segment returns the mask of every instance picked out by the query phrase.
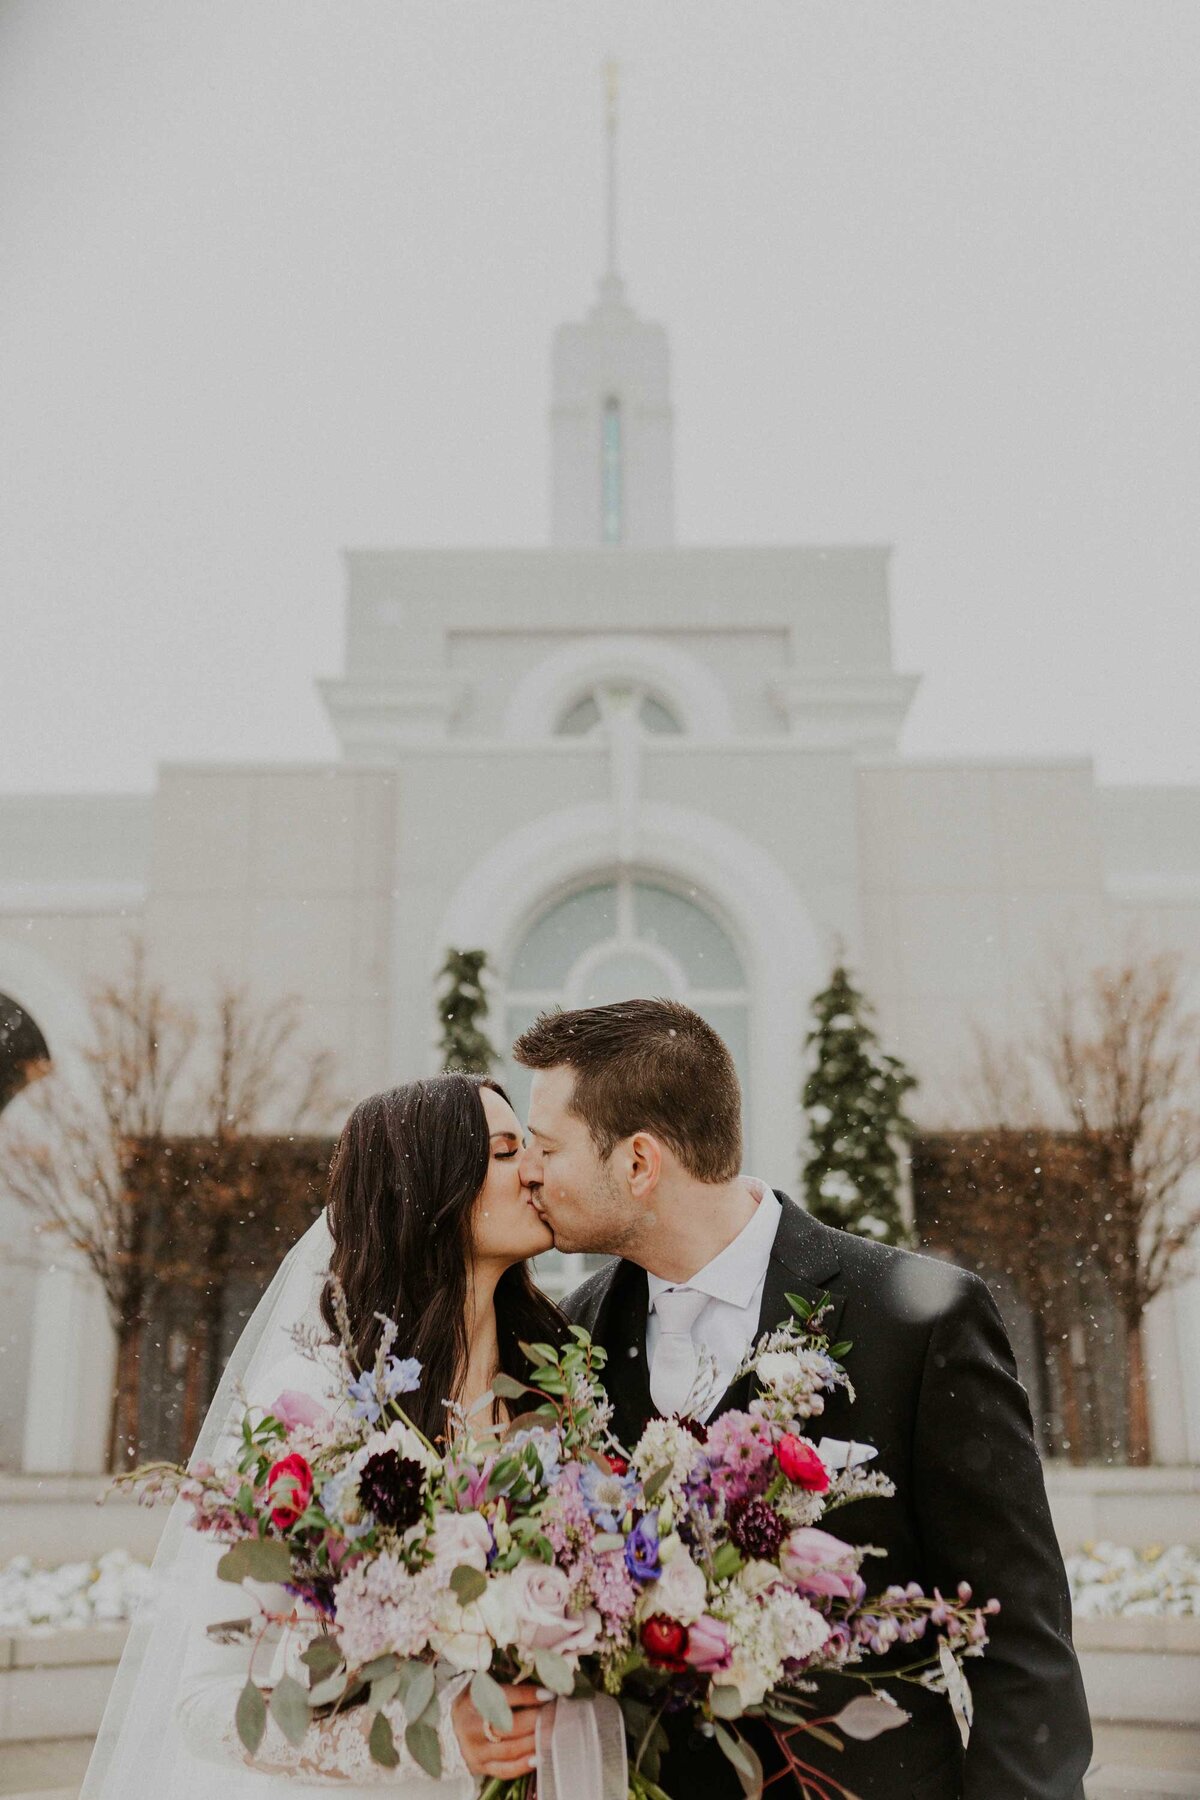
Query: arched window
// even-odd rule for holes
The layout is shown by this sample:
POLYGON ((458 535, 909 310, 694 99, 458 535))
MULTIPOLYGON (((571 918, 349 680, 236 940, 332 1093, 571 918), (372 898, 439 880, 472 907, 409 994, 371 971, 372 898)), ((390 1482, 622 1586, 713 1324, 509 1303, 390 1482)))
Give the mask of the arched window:
POLYGON ((616 397, 610 396, 604 403, 602 427, 601 462, 601 496, 602 542, 607 545, 619 545, 623 540, 622 428, 620 402, 616 397))
POLYGON ((31 1082, 46 1072, 50 1063, 50 1053, 42 1032, 30 1015, 15 1000, 0 992, 0 1113, 31 1082))
POLYGON ((620 707, 629 707, 642 731, 652 735, 680 735, 684 728, 676 714, 656 693, 639 684, 624 686, 607 684, 588 691, 571 702, 558 719, 557 734, 567 736, 590 736, 605 728, 620 707))
MULTIPOLYGON (((742 1083, 745 1116, 749 1050, 748 992, 740 960, 731 939, 694 895, 624 873, 576 891, 549 906, 527 931, 509 966, 504 1017, 505 1042, 509 1044, 545 1009, 558 1005, 570 1008, 661 996, 682 1000, 709 1021, 730 1048, 742 1083)), ((553 1250, 537 1260, 538 1280, 555 1296, 561 1295, 605 1259, 591 1256, 565 1257, 553 1250)), ((504 1083, 521 1118, 527 1117, 531 1072, 510 1061, 504 1071, 504 1083)))
MULTIPOLYGON (((558 1005, 569 1008, 604 1004, 628 998, 666 996, 682 1000, 707 1019, 730 1047, 744 1087, 749 1064, 748 993, 740 958, 728 935, 695 896, 626 873, 582 889, 552 904, 528 930, 507 971, 505 1035, 510 1044, 544 1009, 558 1005)), ((530 1073, 512 1065, 506 1072, 517 1109, 527 1106, 530 1073)))

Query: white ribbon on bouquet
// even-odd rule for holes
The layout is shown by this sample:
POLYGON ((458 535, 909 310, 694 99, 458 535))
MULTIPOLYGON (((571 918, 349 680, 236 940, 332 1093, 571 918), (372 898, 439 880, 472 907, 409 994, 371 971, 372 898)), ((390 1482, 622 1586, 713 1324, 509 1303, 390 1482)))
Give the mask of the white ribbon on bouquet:
POLYGON ((624 1722, 618 1702, 610 1695, 594 1695, 577 1699, 559 1698, 554 1707, 540 1710, 536 1735, 538 1800, 628 1800, 628 1766, 624 1722))

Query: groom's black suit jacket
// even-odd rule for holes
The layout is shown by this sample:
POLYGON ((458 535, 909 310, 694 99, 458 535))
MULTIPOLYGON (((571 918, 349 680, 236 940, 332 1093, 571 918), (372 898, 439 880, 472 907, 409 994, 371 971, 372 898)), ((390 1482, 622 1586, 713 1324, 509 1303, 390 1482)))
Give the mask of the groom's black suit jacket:
MULTIPOLYGON (((966 1663, 976 1711, 965 1755, 947 1700, 901 1680, 887 1685, 913 1717, 908 1725, 868 1743, 847 1742, 841 1755, 808 1738, 802 1756, 864 1800, 1080 1800, 1092 1738, 1079 1669, 1072 1645, 1069 1592, 1051 1521, 1027 1401, 996 1305, 981 1279, 940 1261, 879 1245, 825 1226, 780 1194, 783 1209, 765 1282, 759 1333, 791 1317, 786 1294, 832 1297, 826 1328, 832 1341, 853 1340, 844 1360, 857 1400, 838 1391, 810 1433, 875 1445, 879 1456, 870 1464, 895 1482, 893 1499, 866 1498, 828 1515, 829 1529, 846 1540, 881 1547, 887 1555, 867 1558, 862 1571, 870 1592, 913 1580, 952 1596, 965 1579, 980 1602, 996 1595, 1003 1610, 990 1620, 987 1653, 966 1663)), ((630 1447, 654 1413, 644 1344, 649 1295, 643 1268, 614 1260, 569 1296, 564 1311, 608 1351, 606 1378, 617 1438, 630 1447)), ((741 1794, 736 1775, 712 1743, 691 1735, 664 1758, 662 1784, 675 1800, 712 1800, 741 1794)), ((864 1687, 832 1675, 820 1679, 821 1712, 827 1715, 864 1687)), ((747 1405, 752 1390, 747 1378, 726 1392, 716 1412, 747 1405)), ((779 1766, 769 1732, 751 1723, 767 1773, 779 1766)), ((913 1660, 919 1645, 891 1653, 898 1667, 913 1660)))

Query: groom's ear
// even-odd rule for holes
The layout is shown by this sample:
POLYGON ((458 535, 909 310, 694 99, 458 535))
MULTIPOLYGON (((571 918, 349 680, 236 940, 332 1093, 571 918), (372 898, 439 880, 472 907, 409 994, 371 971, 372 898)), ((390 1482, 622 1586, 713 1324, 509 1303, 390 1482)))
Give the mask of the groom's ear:
POLYGON ((643 1199, 649 1196, 657 1186, 662 1172, 662 1148, 655 1136, 648 1132, 637 1132, 627 1141, 628 1167, 628 1179, 631 1194, 636 1198, 643 1199))

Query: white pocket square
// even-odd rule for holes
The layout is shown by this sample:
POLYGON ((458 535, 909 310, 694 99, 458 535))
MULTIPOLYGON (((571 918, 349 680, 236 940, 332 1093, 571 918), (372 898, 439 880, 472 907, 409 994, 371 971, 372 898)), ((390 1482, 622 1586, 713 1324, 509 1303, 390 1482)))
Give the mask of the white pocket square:
POLYGON ((875 1458, 877 1451, 874 1446, 830 1438, 823 1436, 816 1446, 817 1452, 827 1468, 834 1472, 859 1466, 875 1458))

